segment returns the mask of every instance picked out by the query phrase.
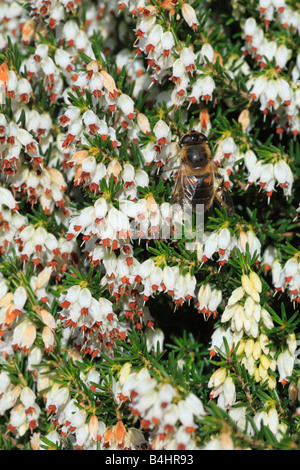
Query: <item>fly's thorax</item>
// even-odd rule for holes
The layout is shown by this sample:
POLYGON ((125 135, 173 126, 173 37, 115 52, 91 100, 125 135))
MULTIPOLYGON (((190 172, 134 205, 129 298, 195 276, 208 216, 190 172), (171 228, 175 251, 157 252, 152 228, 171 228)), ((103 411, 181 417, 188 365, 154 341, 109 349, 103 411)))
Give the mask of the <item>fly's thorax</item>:
POLYGON ((196 170, 207 166, 211 159, 211 155, 209 147, 206 143, 199 143, 201 144, 187 145, 182 145, 182 152, 181 157, 185 164, 189 166, 191 170, 196 170))

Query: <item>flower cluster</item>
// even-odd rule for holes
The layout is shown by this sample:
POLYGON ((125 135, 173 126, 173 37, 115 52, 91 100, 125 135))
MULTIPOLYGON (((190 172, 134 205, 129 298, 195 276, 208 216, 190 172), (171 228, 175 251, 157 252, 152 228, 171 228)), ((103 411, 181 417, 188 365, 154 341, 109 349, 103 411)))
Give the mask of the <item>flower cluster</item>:
MULTIPOLYGON (((271 317, 267 310, 261 307, 260 302, 260 294, 262 290, 262 285, 260 279, 255 272, 252 271, 249 276, 244 274, 241 280, 241 286, 234 290, 229 298, 226 306, 221 318, 221 322, 227 326, 229 322, 229 333, 231 337, 231 344, 234 337, 239 343, 238 353, 245 351, 245 356, 242 361, 249 373, 255 377, 256 381, 264 381, 268 378, 270 387, 275 387, 272 375, 268 377, 268 369, 275 370, 276 362, 274 359, 270 361, 262 351, 269 353, 268 339, 263 332, 263 328, 272 328, 273 324, 271 317)), ((211 351, 211 355, 215 355, 215 348, 220 341, 220 337, 223 333, 224 327, 220 327, 220 331, 216 330, 212 340, 211 351)))
POLYGON ((221 227, 221 228, 211 233, 204 233, 203 244, 199 245, 197 254, 199 259, 204 263, 213 258, 215 254, 219 254, 218 263, 221 268, 228 260, 237 249, 245 254, 247 247, 251 254, 256 253, 259 260, 261 249, 261 244, 259 239, 251 228, 245 231, 242 227, 237 227, 236 234, 231 231, 226 227, 221 227))
POLYGON ((222 5, 212 0, 96 0, 35 0, 15 2, 3 0, 0 10, 0 418, 1 448, 120 450, 174 450, 254 448, 281 449, 283 433, 285 448, 294 448, 299 436, 299 332, 297 308, 300 300, 299 221, 300 43, 300 17, 294 2, 283 0, 233 0, 222 5), (195 200, 212 202, 200 225, 192 226, 198 215, 190 211, 191 220, 187 220, 186 204, 172 204, 177 189, 178 200, 187 191, 193 192, 195 200), (182 137, 192 129, 206 135, 208 145, 179 146, 182 137), (223 205, 231 198, 235 210, 229 213, 223 205), (195 168, 197 159, 205 160, 205 168, 195 168))
MULTIPOLYGON (((241 281, 241 286, 234 290, 231 295, 221 317, 221 322, 226 326, 221 326, 215 330, 212 339, 210 355, 214 356, 216 353, 216 349, 221 347, 223 342, 222 338, 225 336, 229 345, 233 345, 235 341, 239 344, 237 352, 241 358, 241 362, 248 372, 254 377, 256 382, 262 383, 267 380, 270 388, 275 388, 276 384, 273 373, 277 368, 280 376, 279 379, 284 385, 292 372, 295 359, 296 342, 294 334, 290 334, 287 339, 287 347, 278 355, 277 350, 270 342, 267 335, 265 334, 264 329, 271 329, 274 325, 273 321, 268 311, 260 306, 260 295, 262 291, 262 284, 260 279, 255 272, 251 271, 249 275, 243 274, 241 281)), ((211 386, 215 387, 213 392, 217 397, 221 391, 224 395, 223 387, 225 387, 224 382, 228 374, 226 369, 219 369, 219 373, 215 372, 217 379, 211 378, 211 386), (218 389, 222 383, 221 390, 218 389)), ((220 402, 225 398, 222 394, 220 402)))
MULTIPOLYGON (((267 72, 252 78, 247 82, 247 85, 251 99, 260 101, 260 110, 265 114, 272 112, 276 121, 276 131, 279 135, 286 130, 290 131, 293 135, 298 135, 299 131, 299 92, 297 86, 297 66, 295 66, 293 73, 293 80, 289 82, 281 77, 281 72, 286 69, 289 59, 291 58, 292 52, 284 43, 279 45, 275 41, 271 41, 265 37, 263 29, 258 26, 255 19, 250 17, 246 21, 244 25, 245 49, 245 53, 252 55, 259 65, 263 72, 269 62, 275 61, 275 69, 278 74, 272 75, 267 72)), ((268 8, 261 7, 262 14, 269 16, 269 23, 273 17, 274 7, 270 4, 268 8)), ((300 23, 298 17, 298 30, 300 23)), ((284 23, 288 27, 288 23, 284 23)))
POLYGON ((273 281, 276 292, 287 292, 292 302, 300 302, 300 295, 299 297, 300 290, 300 264, 297 255, 288 259, 283 266, 278 265, 278 269, 276 271, 276 275, 274 269, 273 281))
POLYGON ((11 396, 11 402, 6 401, 1 408, 1 415, 10 408, 10 419, 6 430, 10 432, 15 432, 17 436, 24 436, 27 430, 32 430, 36 429, 41 410, 39 406, 36 402, 36 396, 30 387, 25 387, 21 388, 20 386, 13 387, 10 381, 9 376, 6 372, 1 372, 1 393, 4 397, 11 396))
POLYGON ((204 316, 208 316, 213 315, 215 318, 217 314, 217 309, 222 301, 222 291, 215 289, 211 288, 210 284, 203 285, 200 288, 198 292, 196 306, 198 310, 198 313, 202 313, 204 316))
MULTIPOLYGON (((135 45, 137 56, 143 54, 147 61, 148 66, 151 71, 151 79, 152 83, 161 85, 165 80, 171 80, 174 85, 172 90, 170 90, 168 98, 176 107, 181 106, 186 102, 193 103, 199 103, 200 98, 207 102, 212 100, 215 84, 213 79, 210 75, 205 73, 199 66, 205 67, 207 59, 211 64, 214 60, 214 50, 210 44, 205 44, 198 50, 194 50, 184 43, 179 46, 176 36, 169 30, 164 30, 163 26, 157 22, 158 12, 158 7, 153 5, 148 5, 141 3, 137 11, 135 12, 138 16, 136 24, 135 34, 137 38, 135 45)), ((180 15, 192 30, 197 30, 199 26, 199 22, 194 9, 188 2, 182 3, 180 15)), ((162 10, 169 11, 169 15, 172 16, 176 13, 172 8, 178 2, 166 2, 161 6, 162 10)), ((124 3, 121 3, 120 7, 124 7, 124 3)))
POLYGON ((178 392, 170 383, 161 384, 151 377, 147 369, 144 368, 137 372, 131 372, 130 364, 126 363, 120 371, 120 379, 115 385, 115 396, 118 401, 130 401, 129 407, 133 415, 139 418, 143 430, 150 433, 150 449, 155 450, 167 449, 187 450, 195 448, 194 435, 197 425, 194 420, 206 414, 201 400, 192 393, 190 393, 185 397, 180 399, 178 392))
POLYGON ((108 354, 117 339, 125 339, 126 335, 126 327, 118 322, 118 318, 114 312, 112 303, 107 299, 103 298, 95 299, 88 288, 77 285, 73 285, 66 293, 61 295, 59 299, 62 310, 59 317, 64 327, 68 327, 74 330, 75 339, 75 345, 84 353, 91 354, 92 357, 97 357, 102 349, 108 354))
MULTIPOLYGON (((46 394, 46 406, 52 422, 56 425, 60 432, 50 436, 46 436, 50 441, 60 443, 61 440, 67 437, 73 442, 77 450, 85 449, 94 450, 98 448, 105 450, 138 450, 146 443, 142 432, 134 427, 126 429, 122 421, 120 419, 116 425, 107 427, 103 421, 99 420, 96 414, 88 415, 86 411, 80 407, 78 401, 71 398, 68 389, 59 387, 57 384, 53 384, 50 391, 46 394)), ((95 390, 95 385, 90 385, 90 382, 94 383, 99 381, 99 377, 95 369, 91 369, 87 375, 82 375, 82 380, 84 380, 91 390, 95 390)))
POLYGON ((257 160, 255 155, 252 151, 248 151, 244 156, 245 161, 245 165, 249 173, 247 180, 248 185, 256 184, 265 191, 266 195, 269 199, 278 186, 282 188, 283 194, 288 198, 291 194, 292 186, 294 181, 294 177, 290 167, 285 160, 281 159, 275 163, 265 163, 261 160, 257 160))

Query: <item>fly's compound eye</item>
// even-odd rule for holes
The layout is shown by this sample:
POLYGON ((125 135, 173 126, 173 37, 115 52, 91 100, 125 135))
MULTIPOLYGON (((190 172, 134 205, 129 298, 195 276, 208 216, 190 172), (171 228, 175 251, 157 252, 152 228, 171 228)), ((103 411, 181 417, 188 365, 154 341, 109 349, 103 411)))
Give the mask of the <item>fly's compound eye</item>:
POLYGON ((179 145, 181 146, 185 144, 185 145, 189 145, 207 142, 208 140, 206 136, 202 133, 200 133, 196 131, 191 131, 191 132, 185 135, 180 141, 179 145))
POLYGON ((192 136, 189 134, 187 134, 183 136, 179 143, 180 147, 181 146, 185 144, 189 144, 193 142, 192 140, 192 136))
POLYGON ((208 140, 205 134, 201 133, 199 133, 198 136, 198 142, 208 142, 208 140))

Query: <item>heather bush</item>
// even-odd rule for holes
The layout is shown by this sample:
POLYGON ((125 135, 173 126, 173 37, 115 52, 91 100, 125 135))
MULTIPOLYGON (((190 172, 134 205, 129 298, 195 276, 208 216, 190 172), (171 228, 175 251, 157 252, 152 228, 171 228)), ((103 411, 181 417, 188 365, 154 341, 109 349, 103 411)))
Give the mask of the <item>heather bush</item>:
POLYGON ((0 7, 0 443, 2 449, 166 450, 299 449, 300 392, 299 345, 300 259, 299 241, 300 87, 300 3, 296 0, 233 0, 228 2, 193 0, 26 0, 3 0, 0 7), (174 186, 180 182, 181 154, 179 142, 191 129, 206 135, 214 166, 234 204, 234 213, 215 203, 204 213, 203 234, 180 232, 182 210, 171 202, 174 186))

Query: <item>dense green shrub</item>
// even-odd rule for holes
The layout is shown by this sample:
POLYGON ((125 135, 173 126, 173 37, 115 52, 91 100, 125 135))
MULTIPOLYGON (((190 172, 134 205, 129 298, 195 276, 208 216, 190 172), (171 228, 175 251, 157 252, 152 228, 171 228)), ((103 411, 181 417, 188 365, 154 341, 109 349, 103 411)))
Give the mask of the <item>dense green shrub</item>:
POLYGON ((298 353, 300 284, 299 218, 300 48, 300 2, 290 0, 181 1, 112 0, 36 0, 15 2, 4 0, 0 9, 0 353, 0 440, 2 449, 149 449, 299 449, 300 380, 298 353), (236 210, 232 213, 214 203, 204 214, 204 234, 192 243, 187 232, 179 236, 171 196, 182 172, 179 140, 193 129, 206 135, 214 166, 236 210))

